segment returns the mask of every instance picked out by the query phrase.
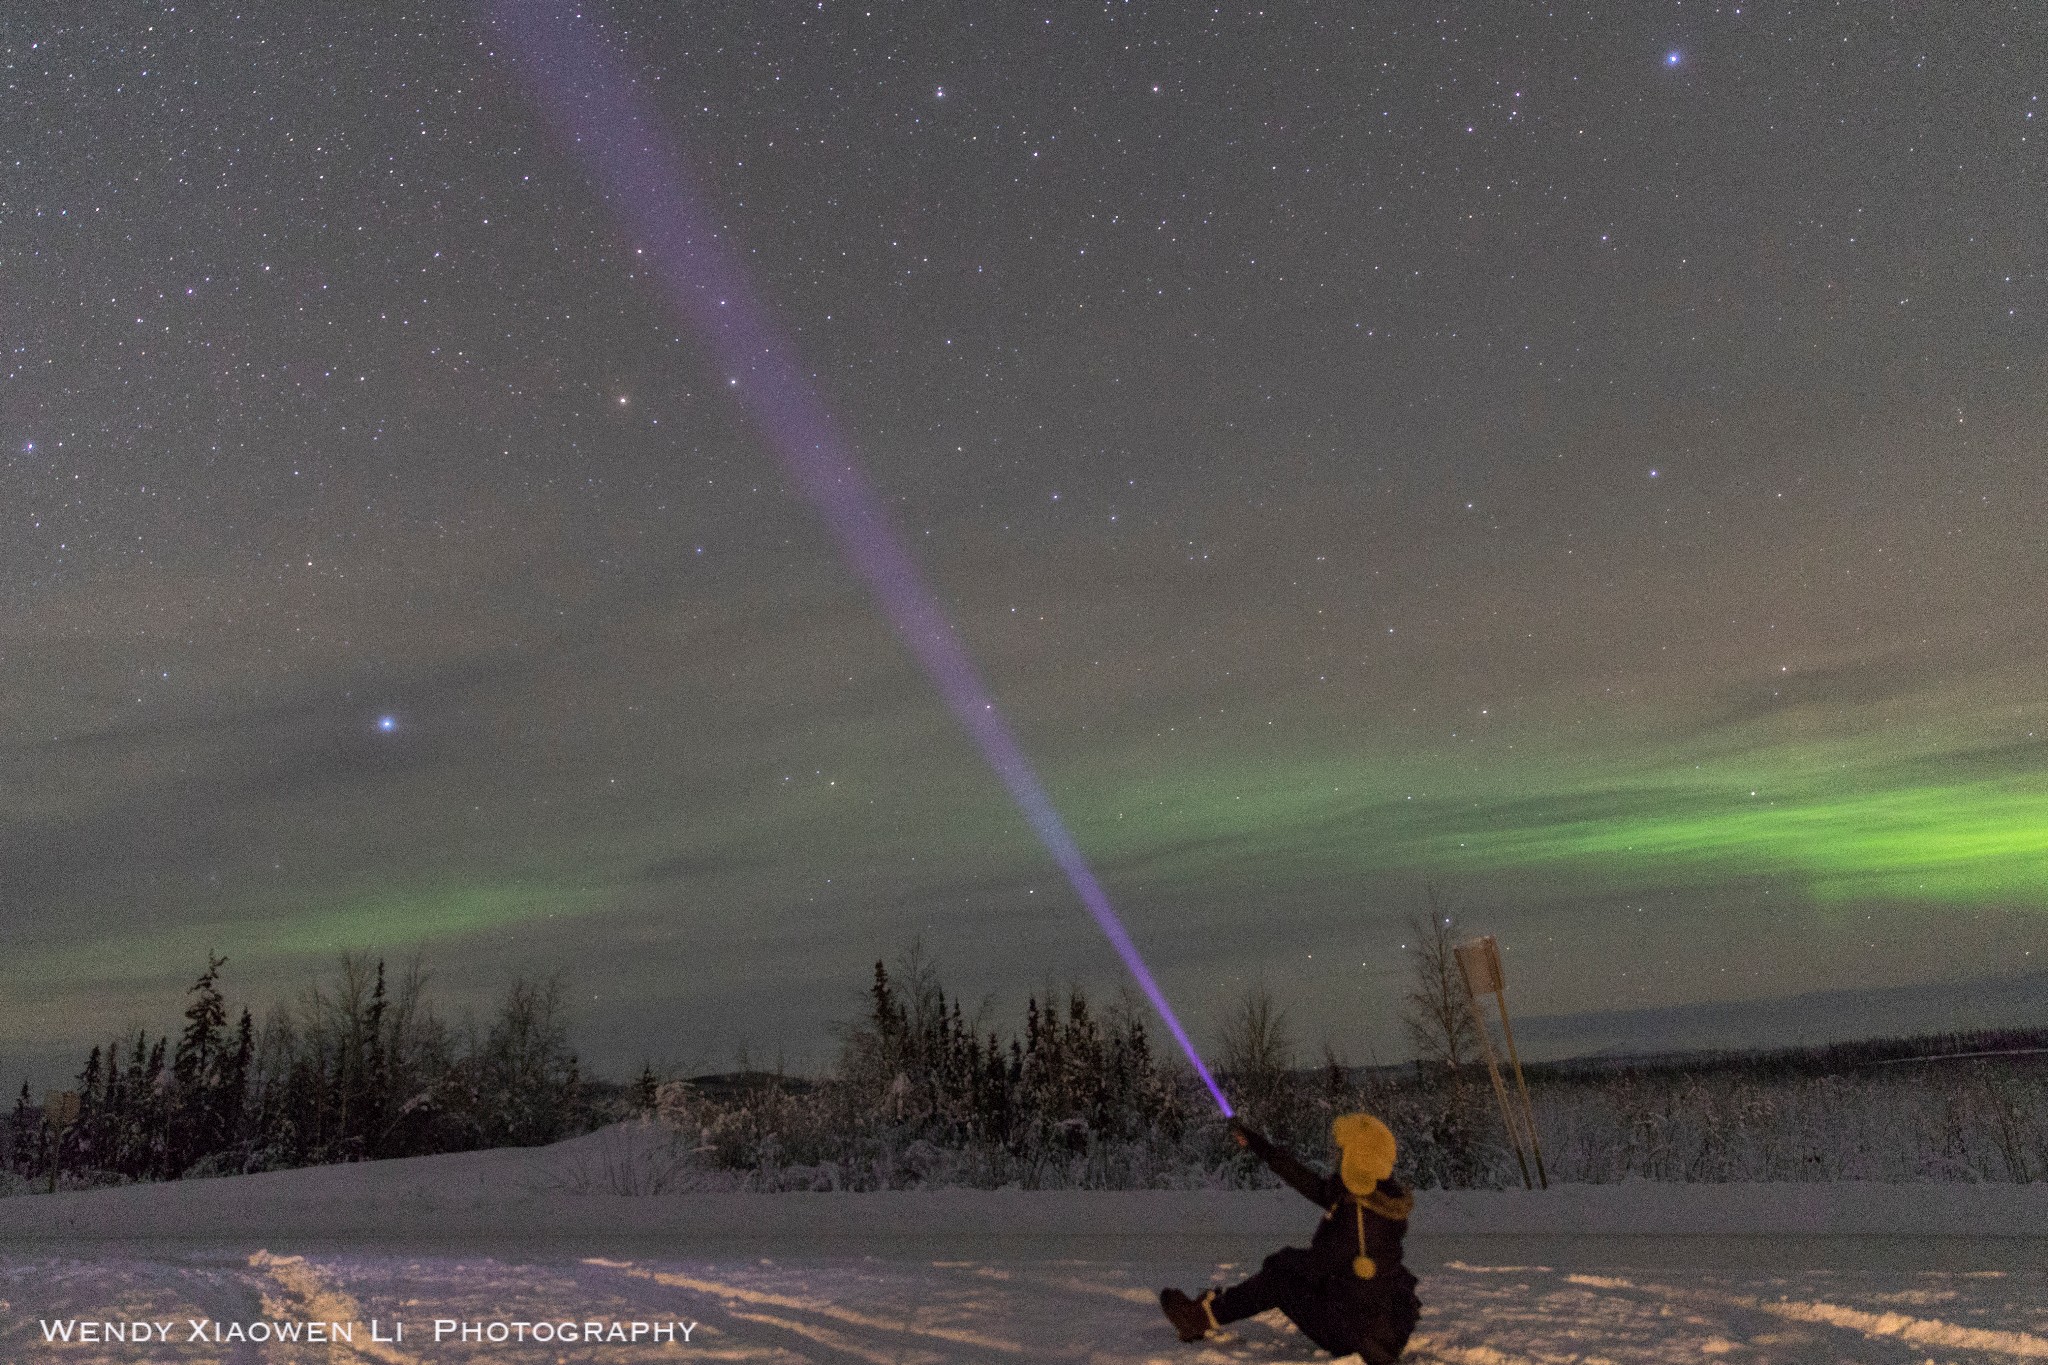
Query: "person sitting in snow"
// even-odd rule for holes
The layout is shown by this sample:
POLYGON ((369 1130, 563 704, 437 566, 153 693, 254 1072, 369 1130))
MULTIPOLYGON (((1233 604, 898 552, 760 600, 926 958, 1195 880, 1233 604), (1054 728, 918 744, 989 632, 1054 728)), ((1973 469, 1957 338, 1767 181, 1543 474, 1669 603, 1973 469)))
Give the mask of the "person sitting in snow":
POLYGON ((1236 1286, 1191 1298, 1177 1288, 1161 1291, 1161 1306, 1183 1342, 1199 1341, 1211 1330, 1277 1307, 1317 1346, 1338 1356, 1356 1353, 1371 1365, 1391 1365, 1403 1350, 1420 1314, 1415 1278, 1401 1262, 1401 1248, 1413 1199, 1407 1188, 1391 1179, 1397 1145, 1389 1128, 1369 1114, 1352 1113, 1334 1119, 1331 1133, 1341 1156, 1336 1174, 1320 1176, 1261 1134, 1233 1120, 1231 1131, 1235 1140, 1265 1161, 1287 1184, 1326 1210, 1308 1249, 1285 1247, 1265 1259, 1261 1271, 1236 1286))

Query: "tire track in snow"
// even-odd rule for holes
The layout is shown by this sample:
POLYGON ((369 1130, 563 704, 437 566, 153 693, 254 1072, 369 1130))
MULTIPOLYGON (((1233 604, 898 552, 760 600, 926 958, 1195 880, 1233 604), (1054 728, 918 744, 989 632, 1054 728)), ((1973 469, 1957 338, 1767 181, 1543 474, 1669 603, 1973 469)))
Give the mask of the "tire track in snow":
MULTIPOLYGON (((1420 1362, 1432 1360, 1448 1362, 1452 1365, 1539 1365, 1539 1361, 1483 1345, 1466 1346, 1436 1342, 1429 1333, 1418 1332, 1411 1336, 1403 1355, 1404 1359, 1420 1362)), ((1602 1358, 1586 1356, 1572 1358, 1584 1365, 1594 1365, 1602 1358)))
MULTIPOLYGON (((262 1295, 265 1313, 280 1318, 300 1318, 320 1321, 366 1323, 356 1299, 326 1281, 304 1256, 276 1256, 262 1249, 250 1254, 247 1264, 304 1305, 302 1311, 294 1311, 289 1303, 273 1299, 269 1294, 262 1295)), ((332 1365, 354 1365, 364 1359, 388 1365, 421 1365, 419 1358, 382 1342, 328 1342, 327 1358, 332 1365)))
POLYGON ((937 1365, 946 1358, 930 1351, 914 1351, 908 1354, 886 1353, 865 1347, 830 1329, 762 1313, 754 1313, 728 1308, 728 1315, 735 1319, 776 1327, 833 1350, 867 1361, 872 1365, 937 1365))
MULTIPOLYGON (((219 1321, 251 1320, 272 1313, 269 1302, 261 1292, 261 1278, 241 1265, 218 1266, 186 1265, 177 1268, 178 1282, 207 1316, 219 1321)), ((223 1365, 264 1365, 263 1349, 254 1342, 217 1343, 224 1348, 223 1365)))
POLYGON ((922 1337, 1019 1356, 1029 1353, 1026 1345, 963 1329, 917 1325, 900 1319, 879 1317, 827 1303, 691 1277, 674 1272, 652 1270, 633 1263, 586 1257, 582 1262, 670 1287, 708 1294, 727 1302, 727 1311, 737 1317, 743 1315, 729 1305, 740 1302, 758 1308, 778 1308, 825 1318, 849 1326, 922 1337))
POLYGON ((1570 1275, 1568 1281, 1592 1288, 1627 1289, 1669 1298, 1734 1306, 1810 1325, 1822 1325, 1857 1332, 1873 1340, 1895 1339, 1913 1344, 2007 1355, 2019 1358, 2048 1360, 2048 1340, 2023 1331, 1997 1331, 1971 1327, 1894 1312, 1877 1313, 1822 1301, 1776 1300, 1643 1283, 1610 1277, 1570 1275))
MULTIPOLYGON (((0 1297, 0 1358, 13 1365, 32 1359, 64 1359, 82 1365, 113 1365, 117 1362, 171 1360, 136 1341, 114 1341, 101 1334, 98 1342, 53 1343, 42 1334, 46 1324, 65 1320, 129 1326, 137 1322, 162 1323, 172 1334, 157 1345, 184 1346, 180 1331, 193 1312, 222 1319, 247 1318, 260 1302, 246 1271, 237 1266, 220 1269, 125 1256, 88 1260, 63 1256, 10 1262, 0 1274, 0 1286, 10 1297, 0 1297), (15 1303, 17 1293, 30 1301, 15 1303)), ((207 1365, 261 1365, 260 1348, 247 1342, 205 1343, 212 1354, 175 1357, 207 1365)))
POLYGON ((1666 1365, 1680 1360, 1695 1365, 1705 1344, 1690 1331, 1701 1323, 1667 1321, 1648 1311, 1651 1306, 1627 1304, 1589 1292, 1586 1286, 1567 1286, 1552 1267, 1535 1264, 1474 1265, 1454 1261, 1419 1276, 1422 1317, 1403 1358, 1452 1365, 1666 1365), (1670 1338, 1676 1327, 1688 1340, 1670 1338))
POLYGON ((1123 1287, 1073 1276, 1033 1275, 974 1264, 937 1263, 937 1268, 963 1270, 976 1277, 1000 1282, 1057 1289, 1075 1293, 1114 1298, 1127 1303, 1157 1308, 1159 1299, 1155 1292, 1131 1287, 1123 1287))

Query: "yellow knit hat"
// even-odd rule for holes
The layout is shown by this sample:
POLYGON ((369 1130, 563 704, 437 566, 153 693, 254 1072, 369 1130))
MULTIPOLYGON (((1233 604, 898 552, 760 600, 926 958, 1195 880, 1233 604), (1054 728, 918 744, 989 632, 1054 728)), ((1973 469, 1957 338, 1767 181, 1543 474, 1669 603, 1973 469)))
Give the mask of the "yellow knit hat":
POLYGON ((1390 1130, 1377 1118, 1365 1113, 1353 1113, 1337 1117, 1332 1124, 1332 1136, 1341 1153, 1340 1174, 1344 1184, 1352 1193, 1362 1195, 1371 1191, 1379 1181, 1390 1177, 1395 1163, 1396 1141, 1390 1130))

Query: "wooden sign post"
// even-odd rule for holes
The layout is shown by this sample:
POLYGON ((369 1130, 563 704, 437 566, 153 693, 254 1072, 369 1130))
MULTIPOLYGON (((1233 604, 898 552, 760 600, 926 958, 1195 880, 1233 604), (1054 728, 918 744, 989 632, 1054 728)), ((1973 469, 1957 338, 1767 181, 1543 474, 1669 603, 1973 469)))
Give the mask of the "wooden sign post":
POLYGON ((1535 1159, 1537 1180, 1547 1190, 1547 1180, 1528 1091, 1515 1046, 1505 998, 1505 983, 1497 942, 1490 934, 1455 946, 1455 954, 1466 991, 1466 1002, 1478 1035, 1507 1130, 1523 1174, 1525 1188, 1532 1186, 1523 1141, 1535 1159), (1520 1099, 1519 1113, 1510 1099, 1497 1064, 1488 1026, 1478 1007, 1478 996, 1489 993, 1495 998, 1520 1099))

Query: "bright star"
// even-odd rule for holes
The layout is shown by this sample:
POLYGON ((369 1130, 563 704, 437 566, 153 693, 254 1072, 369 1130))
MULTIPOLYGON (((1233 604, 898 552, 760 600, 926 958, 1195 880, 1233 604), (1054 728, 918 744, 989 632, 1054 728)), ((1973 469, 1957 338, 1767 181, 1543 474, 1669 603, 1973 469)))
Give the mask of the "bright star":
POLYGON ((395 731, 396 725, 395 716, 386 715, 379 718, 376 724, 379 731, 388 733, 395 731))
POLYGON ((1674 49, 1666 53, 1665 61, 1667 66, 1675 67, 1681 63, 1682 57, 1682 53, 1678 50, 1674 49))

